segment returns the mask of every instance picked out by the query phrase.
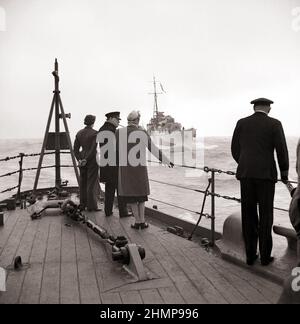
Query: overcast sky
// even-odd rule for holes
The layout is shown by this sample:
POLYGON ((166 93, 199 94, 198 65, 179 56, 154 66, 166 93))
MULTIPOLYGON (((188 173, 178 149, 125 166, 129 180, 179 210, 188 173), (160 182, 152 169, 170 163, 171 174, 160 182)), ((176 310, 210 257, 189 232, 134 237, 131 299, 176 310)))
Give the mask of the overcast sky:
POLYGON ((65 110, 73 114, 69 123, 72 135, 81 127, 84 116, 89 113, 97 115, 96 127, 99 128, 104 121, 104 114, 113 110, 121 111, 124 125, 127 114, 134 109, 140 109, 142 116, 142 123, 146 125, 153 112, 153 97, 148 94, 152 89, 151 81, 154 75, 163 85, 167 93, 159 97, 159 106, 161 110, 171 115, 184 126, 198 128, 198 136, 219 135, 231 135, 238 119, 252 113, 251 100, 258 97, 266 97, 275 101, 271 115, 282 121, 286 134, 300 136, 300 0, 53 0, 0 0, 0 138, 37 138, 43 136, 53 93, 53 78, 51 74, 55 56, 60 61, 61 95, 65 110))

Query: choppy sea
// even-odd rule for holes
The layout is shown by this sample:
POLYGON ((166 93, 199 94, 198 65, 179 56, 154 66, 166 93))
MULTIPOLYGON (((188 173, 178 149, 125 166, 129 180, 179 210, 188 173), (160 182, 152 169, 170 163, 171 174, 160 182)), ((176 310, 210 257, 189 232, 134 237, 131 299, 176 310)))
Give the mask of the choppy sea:
MULTIPOLYGON (((194 212, 200 212, 204 195, 188 189, 196 189, 205 190, 208 182, 207 174, 199 170, 194 170, 177 167, 171 169, 155 164, 148 167, 151 190, 150 198, 148 202, 148 206, 156 205, 160 211, 174 215, 179 218, 187 219, 196 222, 199 216, 194 212), (189 188, 185 189, 159 183, 152 181, 153 180, 189 188)), ((201 151, 202 158, 198 165, 203 167, 203 165, 228 171, 236 171, 236 162, 232 159, 230 149, 231 137, 206 137, 203 142, 197 144, 197 148, 201 151)), ((42 139, 19 139, 17 140, 0 140, 0 159, 9 156, 17 155, 20 153, 39 153, 42 145, 42 139)), ((234 176, 230 176, 226 174, 216 174, 216 192, 225 196, 240 197, 239 187, 239 183, 234 176)), ((240 205, 236 202, 220 198, 216 198, 216 229, 221 232, 224 221, 231 213, 239 211, 240 205)), ((275 206, 280 208, 289 209, 290 197, 288 191, 282 183, 278 183, 276 187, 275 206)), ((290 178, 295 180, 297 179, 295 167, 296 163, 296 147, 298 142, 298 138, 294 137, 287 138, 290 157, 290 178)), ((54 185, 54 169, 45 169, 41 171, 39 187, 48 187, 54 185)), ((18 159, 5 162, 0 162, 0 175, 18 170, 18 159)), ((0 192, 7 188, 17 185, 18 179, 18 174, 7 177, 0 177, 0 192)), ((24 173, 22 186, 22 190, 27 190, 32 189, 35 176, 35 171, 29 171, 24 173)), ((69 185, 77 185, 75 175, 72 168, 64 168, 62 171, 62 180, 69 180, 69 185)), ((274 223, 284 225, 290 227, 288 213, 276 211, 274 223)), ((24 168, 32 168, 37 167, 38 161, 38 157, 24 158, 24 168)), ((54 155, 45 156, 43 165, 54 165, 54 155)), ((71 165, 71 160, 69 155, 62 155, 62 164, 67 165, 71 165)), ((201 225, 210 228, 210 220, 202 219, 201 225)), ((210 199, 207 199, 205 210, 206 213, 210 213, 210 199)), ((14 191, 11 193, 0 194, 0 201, 10 196, 14 191)))

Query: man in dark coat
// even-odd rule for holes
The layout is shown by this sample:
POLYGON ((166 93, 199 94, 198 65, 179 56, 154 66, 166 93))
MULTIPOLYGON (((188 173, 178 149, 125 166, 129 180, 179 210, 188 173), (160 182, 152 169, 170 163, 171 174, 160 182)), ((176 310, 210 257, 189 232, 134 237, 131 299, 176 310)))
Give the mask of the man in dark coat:
MULTIPOLYGON (((103 134, 104 142, 100 143, 100 156, 101 154, 100 163, 101 163, 100 170, 100 182, 105 183, 105 212, 106 216, 111 216, 113 213, 113 204, 116 191, 118 187, 118 170, 116 153, 115 140, 115 134, 121 120, 120 116, 120 112, 111 112, 105 115, 107 119, 103 126, 99 129, 99 135, 103 134), (110 136, 110 140, 111 144, 108 149, 102 157, 101 151, 101 147, 103 147, 109 143, 107 136, 110 136), (108 154, 112 154, 113 151, 113 157, 110 161, 108 154), (108 163, 102 161, 104 157, 108 163), (105 134, 107 131, 107 135, 105 134)), ((131 216, 131 213, 129 213, 123 200, 118 194, 118 190, 117 192, 119 213, 119 217, 124 217, 131 216)))
POLYGON ((255 113, 249 117, 239 120, 237 124, 233 135, 231 148, 233 157, 238 164, 237 173, 237 178, 241 184, 242 216, 242 227, 246 250, 247 264, 252 266, 258 257, 257 252, 257 243, 259 238, 259 245, 261 264, 265 266, 272 262, 274 259, 271 255, 273 244, 272 237, 273 215, 273 208, 275 189, 275 184, 277 181, 277 170, 274 158, 274 151, 276 150, 278 162, 281 174, 281 179, 286 182, 288 180, 289 160, 287 147, 284 132, 280 121, 269 117, 272 101, 264 98, 260 98, 251 102, 254 106, 255 113), (259 217, 258 215, 257 204, 259 211, 259 217))
POLYGON ((90 211, 99 211, 98 205, 97 203, 98 199, 97 195, 99 182, 98 175, 99 168, 96 159, 96 141, 97 131, 93 129, 96 117, 92 115, 88 115, 85 117, 84 124, 87 126, 81 130, 77 133, 76 138, 74 144, 74 150, 75 156, 78 162, 80 170, 80 203, 83 209, 87 208, 90 211))

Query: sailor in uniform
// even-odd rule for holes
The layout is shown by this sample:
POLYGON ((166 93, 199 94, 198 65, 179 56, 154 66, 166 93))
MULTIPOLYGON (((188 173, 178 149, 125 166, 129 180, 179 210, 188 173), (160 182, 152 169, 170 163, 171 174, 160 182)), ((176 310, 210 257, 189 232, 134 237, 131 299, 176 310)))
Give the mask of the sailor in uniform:
POLYGON ((277 181, 277 170, 273 152, 276 151, 279 166, 281 174, 281 178, 285 183, 288 179, 289 159, 286 141, 283 129, 281 122, 268 116, 273 101, 264 98, 260 98, 251 102, 254 106, 255 113, 248 117, 239 120, 234 131, 231 147, 233 157, 238 164, 237 173, 237 178, 241 183, 242 228, 245 245, 247 261, 247 265, 253 265, 258 257, 257 252, 257 244, 259 239, 259 246, 261 262, 263 266, 269 265, 274 259, 271 255, 273 244, 272 237, 273 215, 273 208, 275 189, 275 184, 277 181))
POLYGON ((92 115, 87 115, 84 120, 86 127, 79 131, 76 136, 74 144, 74 153, 77 160, 80 171, 80 204, 83 209, 87 208, 90 211, 99 211, 98 204, 98 190, 99 183, 98 174, 99 170, 98 165, 96 161, 96 141, 97 131, 93 129, 96 117, 92 115))

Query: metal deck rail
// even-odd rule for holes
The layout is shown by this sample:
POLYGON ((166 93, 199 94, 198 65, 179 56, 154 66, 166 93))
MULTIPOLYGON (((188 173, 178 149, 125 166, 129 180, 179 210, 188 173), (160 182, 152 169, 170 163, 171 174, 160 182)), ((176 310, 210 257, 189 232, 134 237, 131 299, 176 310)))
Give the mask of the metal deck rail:
MULTIPOLYGON (((28 171, 33 171, 38 170, 38 168, 23 168, 23 166, 24 158, 31 157, 36 157, 41 155, 41 153, 35 153, 29 154, 19 153, 19 155, 0 159, 0 162, 7 162, 12 160, 19 159, 19 169, 5 174, 0 175, 0 178, 11 176, 15 174, 19 174, 18 184, 16 186, 9 188, 5 189, 5 190, 0 192, 0 194, 1 194, 12 191, 16 189, 18 189, 17 195, 17 199, 20 199, 21 189, 23 178, 23 172, 28 171)), ((44 166, 39 169, 45 169, 55 168, 55 165, 50 165, 48 166, 44 166)), ((73 167, 73 165, 61 165, 61 167, 66 168, 73 167)), ((56 153, 54 152, 48 152, 44 154, 47 155, 53 155, 56 153)), ((61 154, 71 154, 68 152, 61 152, 61 154)))
MULTIPOLYGON (((235 177, 236 173, 231 171, 227 171, 206 167, 202 168, 194 166, 182 165, 175 165, 175 167, 200 170, 209 174, 209 179, 208 177, 209 184, 206 190, 196 189, 174 184, 152 179, 149 181, 164 185, 200 193, 204 195, 204 199, 201 212, 192 210, 167 202, 150 197, 151 200, 173 207, 199 215, 198 225, 203 217, 211 220, 211 232, 210 245, 214 246, 215 242, 215 211, 216 205, 215 198, 220 198, 233 201, 240 203, 242 199, 219 194, 215 192, 216 184, 216 175, 220 174, 224 174, 235 177), (211 214, 203 213, 206 196, 211 196, 211 214)), ((27 154, 21 153, 19 155, 0 159, 0 162, 7 162, 15 159, 19 159, 19 170, 0 175, 0 178, 8 177, 15 174, 19 174, 18 184, 15 186, 0 192, 0 194, 6 193, 18 189, 16 195, 17 200, 21 201, 21 189, 23 178, 23 172, 36 170, 39 168, 23 168, 24 158, 40 156, 40 153, 27 154)), ((41 167, 41 169, 46 169, 55 168, 55 164, 47 166, 41 167)), ((276 207, 273 208, 280 211, 287 212, 289 210, 276 207)), ((73 167, 73 165, 61 165, 61 167, 68 168, 73 167)), ((46 155, 54 155, 56 152, 47 152, 46 155)), ((289 181, 290 184, 298 184, 297 182, 289 181)), ((69 154, 69 152, 60 152, 64 154, 69 154)), ((160 162, 148 161, 152 163, 158 163, 160 162)))

